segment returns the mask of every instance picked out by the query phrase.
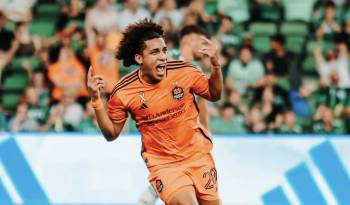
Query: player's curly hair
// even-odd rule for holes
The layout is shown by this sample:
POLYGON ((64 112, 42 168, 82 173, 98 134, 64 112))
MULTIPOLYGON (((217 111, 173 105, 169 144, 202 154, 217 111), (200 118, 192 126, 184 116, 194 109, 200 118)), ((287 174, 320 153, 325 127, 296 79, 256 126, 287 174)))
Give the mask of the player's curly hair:
POLYGON ((123 65, 127 67, 133 65, 138 65, 134 58, 135 54, 141 54, 145 48, 145 41, 150 40, 156 38, 163 38, 164 31, 161 26, 157 24, 146 18, 134 24, 129 25, 123 33, 123 37, 120 43, 116 54, 116 58, 123 61, 123 65))

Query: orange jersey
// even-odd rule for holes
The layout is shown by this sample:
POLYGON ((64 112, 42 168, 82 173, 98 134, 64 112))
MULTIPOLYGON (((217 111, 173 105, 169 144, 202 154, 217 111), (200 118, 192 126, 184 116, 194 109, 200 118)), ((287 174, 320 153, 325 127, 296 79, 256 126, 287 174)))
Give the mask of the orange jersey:
POLYGON ((181 161, 191 157, 200 156, 211 151, 212 145, 208 131, 199 124, 198 113, 198 109, 194 98, 194 94, 209 98, 209 83, 207 77, 191 64, 180 61, 169 61, 167 64, 165 77, 157 84, 149 84, 141 79, 139 70, 133 72, 122 78, 117 84, 111 94, 111 97, 108 103, 108 113, 111 120, 116 123, 124 122, 127 118, 127 112, 131 113, 142 136, 142 156, 148 167, 181 161))
POLYGON ((119 78, 119 67, 118 62, 115 58, 112 52, 104 51, 102 51, 95 46, 89 49, 88 50, 88 54, 90 61, 91 64, 94 70, 93 75, 99 75, 103 76, 107 83, 106 90, 109 94, 111 92, 119 78))
MULTIPOLYGON (((48 76, 51 81, 54 82, 54 79, 59 80, 57 81, 64 82, 67 86, 71 85, 74 86, 77 82, 81 82, 82 85, 85 85, 86 73, 84 66, 74 57, 72 57, 67 60, 68 61, 62 62, 59 61, 55 63, 50 65, 48 71, 48 76)), ((64 91, 62 88, 54 87, 53 90, 52 94, 53 98, 57 100, 61 100, 63 96, 64 91)), ((78 90, 77 89, 76 97, 85 96, 88 94, 86 89, 85 87, 78 90)))

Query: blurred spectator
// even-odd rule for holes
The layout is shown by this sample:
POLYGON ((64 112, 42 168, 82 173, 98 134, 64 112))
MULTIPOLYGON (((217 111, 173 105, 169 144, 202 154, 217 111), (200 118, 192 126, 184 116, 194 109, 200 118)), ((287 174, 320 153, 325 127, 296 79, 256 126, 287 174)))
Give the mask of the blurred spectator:
POLYGON ((278 88, 280 87, 267 86, 267 87, 257 89, 255 95, 253 99, 253 108, 260 110, 255 112, 257 113, 253 113, 253 116, 257 116, 253 119, 258 120, 258 119, 263 120, 266 126, 266 130, 265 131, 269 130, 273 130, 277 128, 279 124, 278 118, 279 119, 286 109, 289 109, 288 96, 283 89, 278 88), (260 118, 257 117, 260 116, 260 118))
POLYGON ((72 91, 65 91, 62 100, 51 108, 50 113, 50 117, 46 123, 44 130, 63 131, 76 131, 83 117, 84 111, 81 105, 76 102, 76 96, 74 92, 72 91))
POLYGON ((211 20, 209 15, 206 12, 204 8, 204 0, 192 0, 186 8, 186 11, 184 12, 193 13, 197 14, 199 22, 203 23, 203 24, 207 23, 211 20))
POLYGON ((334 2, 330 1, 326 1, 324 8, 324 15, 319 21, 316 26, 316 31, 315 36, 319 39, 324 39, 328 41, 334 40, 333 39, 335 34, 341 32, 341 29, 340 24, 335 17, 336 8, 334 2))
POLYGON ((77 126, 77 131, 84 132, 99 132, 100 129, 99 128, 96 120, 96 116, 94 110, 91 105, 90 102, 86 102, 85 104, 84 111, 82 119, 79 123, 78 128, 77 126))
POLYGON ((178 44, 178 42, 177 33, 170 19, 171 18, 163 18, 159 23, 163 28, 164 31, 165 41, 168 48, 169 49, 177 49, 175 48, 178 44))
POLYGON ((264 69, 262 63, 257 59, 253 58, 252 53, 252 49, 247 46, 243 46, 240 51, 239 59, 233 60, 230 64, 228 70, 228 74, 225 81, 227 88, 231 91, 237 91, 240 95, 245 94, 248 88, 253 88, 257 86, 257 81, 261 79, 264 75, 264 69))
POLYGON ((233 105, 231 103, 225 102, 219 109, 219 116, 215 116, 211 118, 210 125, 210 130, 215 133, 222 134, 228 134, 232 133, 237 134, 241 134, 246 133, 245 123, 245 119, 243 115, 239 114, 237 109, 235 109, 233 105))
POLYGON ((282 124, 279 125, 276 130, 278 134, 279 133, 284 133, 295 134, 299 134, 303 133, 303 131, 302 127, 298 124, 296 122, 296 117, 294 113, 295 112, 290 111, 286 111, 283 115, 283 120, 282 124))
POLYGON ((33 56, 37 50, 41 45, 41 40, 39 36, 32 36, 30 32, 30 23, 32 20, 32 12, 30 11, 27 19, 26 19, 19 23, 16 33, 17 38, 19 42, 19 47, 17 51, 16 56, 33 56))
POLYGON ((50 101, 50 93, 47 76, 45 72, 41 70, 37 70, 33 72, 33 73, 30 84, 32 85, 36 92, 39 100, 39 104, 42 105, 49 105, 50 101))
POLYGON ((65 37, 62 47, 52 49, 51 54, 52 58, 56 58, 53 62, 49 67, 48 75, 50 80, 53 84, 52 96, 54 100, 58 100, 62 99, 63 93, 66 91, 73 91, 76 93, 77 97, 86 96, 87 92, 85 83, 86 75, 86 71, 83 65, 78 60, 73 52, 70 48, 70 40, 65 37))
POLYGON ((98 0, 95 5, 91 10, 87 11, 85 21, 85 30, 88 41, 94 42, 95 33, 94 30, 95 30, 100 33, 100 32, 105 33, 112 31, 119 30, 118 24, 121 19, 120 17, 111 5, 109 1, 110 0, 98 0))
POLYGON ((221 44, 223 48, 223 52, 227 53, 230 57, 234 56, 241 45, 242 40, 243 41, 241 33, 237 31, 237 30, 233 21, 231 17, 227 16, 221 16, 220 21, 220 25, 218 30, 216 34, 216 36, 221 44))
POLYGON ((161 5, 159 4, 163 3, 158 0, 147 0, 147 6, 149 7, 147 7, 150 13, 151 18, 154 19, 155 16, 159 10, 161 5))
POLYGON ((251 7, 251 13, 255 15, 251 15, 251 21, 269 21, 278 22, 283 20, 284 18, 284 11, 280 0, 253 0, 251 7))
POLYGON ((253 106, 251 109, 247 119, 247 125, 249 133, 267 133, 268 129, 266 123, 264 122, 264 118, 262 113, 260 109, 256 106, 253 106))
MULTIPOLYGON (((179 54, 178 58, 184 60, 184 61, 193 63, 196 66, 203 72, 203 67, 201 63, 203 56, 199 51, 201 46, 204 42, 201 38, 205 37, 206 39, 206 35, 205 33, 200 27, 193 25, 191 26, 186 26, 181 29, 180 34, 180 41, 179 54)), ((208 127, 208 122, 207 105, 206 100, 198 96, 196 98, 200 112, 199 113, 199 117, 200 121, 203 126, 208 127)))
POLYGON ((317 0, 292 0, 294 1, 286 0, 282 0, 283 5, 285 12, 285 19, 289 21, 298 20, 304 21, 306 22, 310 22, 311 19, 313 6, 316 1, 317 0))
POLYGON ((125 0, 124 4, 124 8, 119 15, 118 19, 118 23, 119 27, 123 30, 130 24, 137 22, 139 20, 146 18, 150 18, 151 15, 150 15, 149 11, 139 6, 139 0, 125 0))
POLYGON ((350 88, 350 75, 348 66, 348 53, 346 45, 342 43, 337 45, 337 50, 329 49, 326 55, 326 59, 323 57, 321 49, 318 45, 314 51, 314 55, 318 72, 320 76, 320 84, 323 86, 329 86, 332 84, 337 87, 346 88, 350 88))
POLYGON ((1 103, 0 104, 0 132, 5 131, 9 130, 8 129, 8 126, 7 117, 5 113, 5 111, 1 103))
POLYGON ((239 23, 243 23, 248 21, 250 17, 249 8, 249 1, 247 0, 235 0, 231 1, 225 0, 218 0, 218 11, 222 14, 229 16, 234 20, 232 21, 239 23))
POLYGON ((319 96, 317 100, 317 102, 319 105, 319 107, 325 106, 331 109, 334 113, 336 117, 349 117, 348 110, 350 107, 350 89, 339 88, 331 86, 319 90, 319 96))
POLYGON ((0 46, 0 83, 1 85, 2 73, 2 72, 6 66, 10 63, 14 56, 19 46, 19 41, 15 38, 15 34, 4 27, 7 21, 6 17, 2 11, 0 9, 0 37, 1 41, 0 46))
POLYGON ((89 48, 87 50, 87 54, 90 60, 90 63, 93 68, 93 75, 99 75, 103 76, 106 82, 106 86, 105 91, 108 93, 110 93, 119 79, 119 65, 117 60, 114 56, 113 50, 108 49, 107 35, 103 33, 98 33, 97 36, 96 40, 96 44, 92 45, 89 45, 89 48))
POLYGON ((57 21, 56 27, 57 31, 61 32, 61 35, 69 35, 76 31, 83 31, 84 26, 85 14, 84 5, 82 1, 80 0, 70 0, 68 5, 64 4, 61 10, 61 11, 58 22, 57 21))
POLYGON ((0 4, 0 10, 2 10, 4 12, 8 19, 12 20, 10 21, 19 22, 26 21, 29 17, 31 10, 33 6, 36 2, 38 0, 13 0, 9 1, 2 1, 0 4))
POLYGON ((159 23, 162 19, 167 18, 169 18, 171 22, 172 25, 174 26, 175 30, 179 29, 181 23, 183 18, 183 15, 181 11, 177 9, 177 5, 176 0, 164 0, 160 9, 156 14, 154 17, 154 20, 159 23))
POLYGON ((185 12, 182 24, 184 26, 190 26, 199 25, 199 20, 200 22, 199 15, 197 13, 193 12, 185 12))
POLYGON ((45 123, 48 117, 48 115, 49 107, 44 105, 40 105, 38 96, 34 87, 28 87, 25 92, 25 95, 22 102, 18 107, 16 114, 14 118, 11 123, 11 131, 39 131, 45 123))
POLYGON ((314 118, 313 131, 314 133, 321 134, 343 134, 345 130, 343 125, 341 121, 334 118, 334 115, 331 109, 325 106, 321 106, 315 114, 314 118))
POLYGON ((292 110, 297 116, 304 117, 310 117, 312 114, 312 109, 308 99, 310 99, 310 96, 313 91, 315 91, 316 88, 309 84, 304 81, 303 81, 301 86, 300 86, 299 90, 294 90, 294 89, 289 92, 289 97, 291 105, 292 110))
POLYGON ((26 103, 22 103, 17 106, 16 114, 15 115, 10 122, 10 131, 14 132, 29 131, 37 131, 38 129, 38 125, 36 121, 33 121, 28 118, 28 112, 27 105, 26 103))
POLYGON ((266 70, 267 74, 275 76, 278 78, 281 77, 286 77, 295 66, 296 63, 297 65, 297 60, 293 54, 285 49, 285 37, 281 34, 275 34, 271 39, 271 46, 272 50, 267 54, 266 54, 264 58, 266 70))

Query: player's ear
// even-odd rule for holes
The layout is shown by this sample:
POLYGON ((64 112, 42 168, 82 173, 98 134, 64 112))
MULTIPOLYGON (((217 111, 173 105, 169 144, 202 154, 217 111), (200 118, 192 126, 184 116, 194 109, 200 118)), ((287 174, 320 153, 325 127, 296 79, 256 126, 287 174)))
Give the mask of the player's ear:
POLYGON ((140 65, 142 65, 143 61, 143 59, 142 55, 138 54, 135 54, 135 58, 134 56, 136 62, 140 65))

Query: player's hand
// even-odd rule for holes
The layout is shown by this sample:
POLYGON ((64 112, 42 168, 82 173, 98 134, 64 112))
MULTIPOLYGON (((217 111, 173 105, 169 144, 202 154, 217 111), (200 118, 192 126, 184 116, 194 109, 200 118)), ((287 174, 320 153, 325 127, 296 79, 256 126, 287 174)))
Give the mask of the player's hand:
POLYGON ((208 39, 204 37, 201 37, 202 43, 201 47, 198 51, 204 55, 204 57, 209 57, 210 59, 211 65, 214 67, 221 67, 219 60, 219 53, 218 48, 213 42, 208 39))
POLYGON ((90 67, 87 75, 87 87, 89 95, 92 99, 93 100, 95 100, 101 97, 101 91, 104 90, 106 83, 102 76, 96 75, 94 77, 93 73, 93 69, 91 65, 90 67))

